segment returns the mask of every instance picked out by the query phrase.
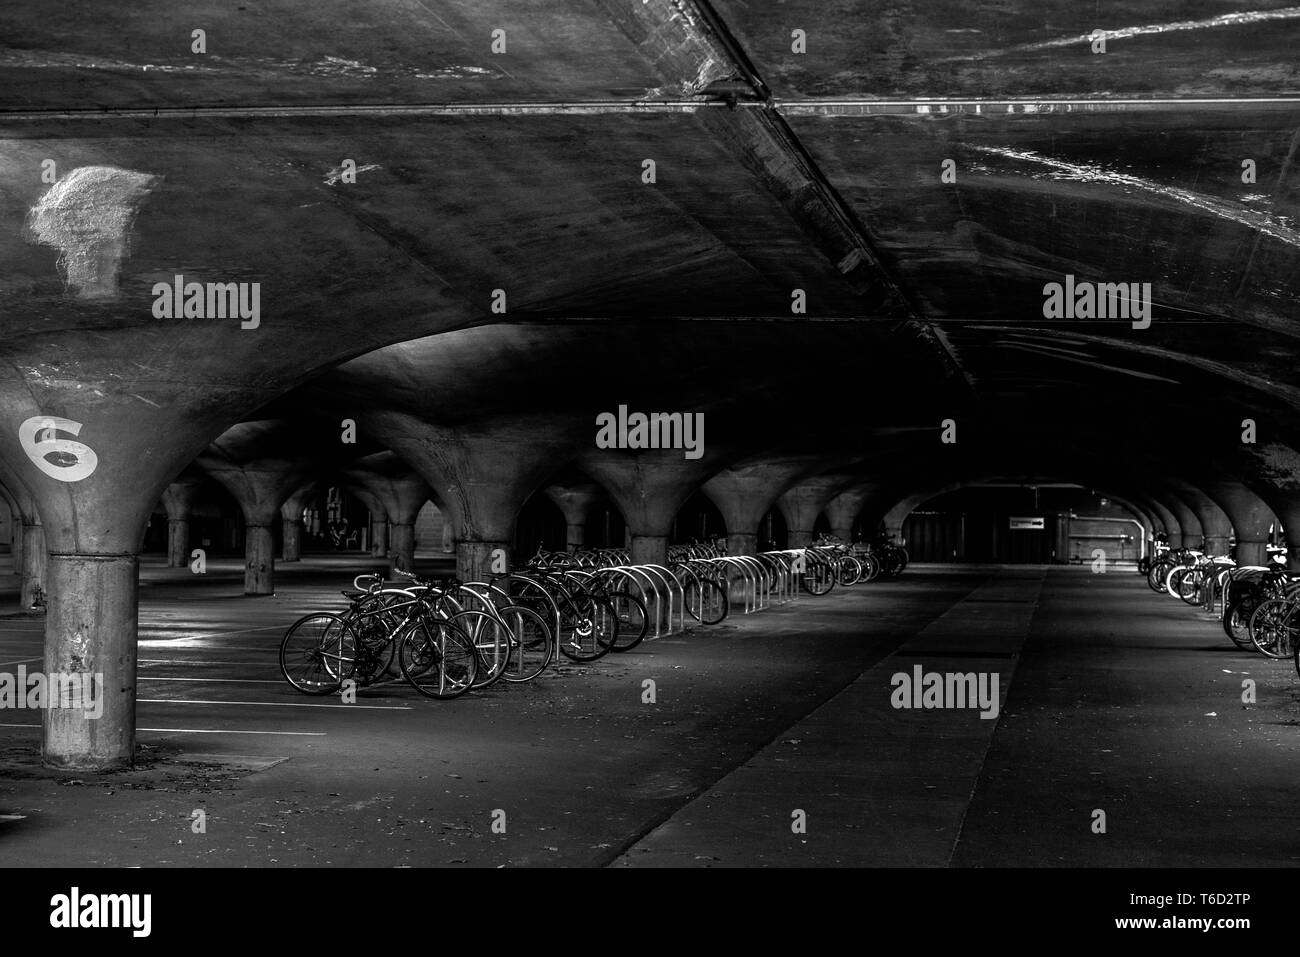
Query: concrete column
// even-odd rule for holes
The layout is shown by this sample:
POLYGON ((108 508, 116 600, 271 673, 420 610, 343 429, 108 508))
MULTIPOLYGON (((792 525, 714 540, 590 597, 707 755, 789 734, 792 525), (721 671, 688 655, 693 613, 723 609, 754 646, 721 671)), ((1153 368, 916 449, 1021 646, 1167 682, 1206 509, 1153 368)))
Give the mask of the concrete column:
POLYGON ((203 481, 200 477, 188 472, 169 485, 160 497, 168 518, 168 567, 187 567, 190 560, 190 521, 193 504, 203 481))
MULTIPOLYGON (((461 540, 456 542, 456 575, 462 582, 487 581, 495 574, 500 574, 501 570, 493 570, 493 553, 499 550, 504 553, 504 571, 510 571, 510 544, 503 541, 477 541, 461 540)), ((499 569, 502 562, 497 562, 499 569)))
MULTIPOLYGON (((1239 565, 1257 565, 1262 566, 1268 564, 1267 548, 1268 540, 1249 540, 1237 539, 1235 551, 1235 559, 1239 565)), ((1288 559, 1291 554, 1288 549, 1288 559)))
POLYGON ((186 567, 189 562, 190 522, 188 518, 168 518, 168 567, 186 567))
MULTIPOLYGON (((1281 525, 1281 519, 1275 516, 1271 508, 1254 491, 1238 483, 1218 483, 1206 489, 1222 509, 1236 534, 1237 543, 1234 556, 1239 565, 1266 565, 1269 526, 1281 525)), ((1224 551, 1226 555, 1226 541, 1224 551)))
POLYGON ((751 533, 728 533, 727 538, 728 554, 732 556, 751 556, 757 554, 757 534, 751 533))
POLYGON ((840 495, 851 478, 833 473, 807 480, 784 492, 777 501, 786 521, 789 547, 794 548, 807 547, 811 542, 817 518, 831 501, 840 495))
POLYGON ((372 513, 371 524, 371 554, 375 557, 386 557, 389 552, 389 529, 386 516, 377 516, 372 513))
POLYGON ((414 571, 415 534, 413 522, 394 523, 391 528, 389 545, 390 545, 391 568, 407 571, 414 571))
POLYGON ((297 562, 301 560, 301 547, 303 528, 302 514, 317 489, 317 483, 313 481, 303 486, 287 498, 280 507, 282 535, 282 560, 288 562, 297 562))
POLYGON ((565 516, 566 526, 566 548, 571 551, 584 547, 586 522, 591 510, 602 494, 599 486, 591 483, 574 485, 553 485, 544 489, 543 493, 559 507, 565 516))
POLYGON ((102 705, 102 714, 94 719, 84 707, 56 708, 45 711, 42 735, 42 761, 49 767, 104 770, 131 766, 134 749, 138 564, 136 556, 51 554, 48 569, 51 598, 45 624, 45 665, 47 673, 82 675, 83 688, 89 679, 95 696, 89 698, 92 714, 102 705))
POLYGON ((269 524, 259 524, 247 523, 245 527, 245 554, 246 562, 244 595, 270 595, 274 593, 274 569, 275 559, 273 530, 269 524))
POLYGON ((824 510, 831 525, 832 534, 845 543, 852 542, 853 527, 866 502, 877 490, 875 484, 847 490, 836 496, 825 506, 824 510))
POLYGON ((23 543, 23 522, 20 514, 17 510, 13 511, 11 552, 14 566, 13 574, 21 578, 23 565, 22 549, 23 543))
POLYGON ((1204 536, 1203 541, 1203 550, 1207 553, 1213 556, 1225 556, 1229 554, 1230 543, 1230 537, 1225 535, 1218 534, 1204 536))
POLYGON ((297 562, 301 560, 301 539, 303 528, 302 520, 282 517, 282 560, 286 562, 297 562))
POLYGON ((664 535, 644 535, 632 534, 630 552, 631 564, 650 564, 667 565, 668 559, 668 537, 664 535))
POLYGON ((1136 494, 1134 498, 1141 504, 1147 507, 1160 522, 1167 537, 1169 545, 1173 548, 1181 547, 1182 535, 1181 526, 1173 512, 1149 495, 1136 494))
POLYGON ((1162 500, 1176 517, 1181 531, 1181 544, 1186 548, 1199 549, 1203 543, 1203 533, 1200 518, 1179 495, 1172 493, 1163 493, 1162 500))
POLYGON ((566 524, 566 548, 571 551, 580 549, 584 547, 585 539, 585 524, 566 524))
POLYGON ((20 587, 20 607, 25 610, 31 610, 36 606, 44 607, 47 600, 47 555, 43 526, 22 524, 22 567, 20 587))

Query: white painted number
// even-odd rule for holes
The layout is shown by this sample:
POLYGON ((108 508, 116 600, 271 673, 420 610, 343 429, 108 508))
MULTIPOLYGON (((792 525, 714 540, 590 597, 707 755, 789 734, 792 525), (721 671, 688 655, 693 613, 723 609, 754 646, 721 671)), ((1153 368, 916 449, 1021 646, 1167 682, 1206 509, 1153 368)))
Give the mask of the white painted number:
POLYGON ((37 416, 25 420, 18 428, 19 442, 24 452, 41 471, 54 479, 65 482, 75 482, 85 479, 95 471, 98 461, 96 453, 85 444, 67 439, 57 438, 57 430, 77 436, 82 428, 82 423, 55 416, 37 416), (54 461, 49 460, 51 455, 56 457, 54 461))

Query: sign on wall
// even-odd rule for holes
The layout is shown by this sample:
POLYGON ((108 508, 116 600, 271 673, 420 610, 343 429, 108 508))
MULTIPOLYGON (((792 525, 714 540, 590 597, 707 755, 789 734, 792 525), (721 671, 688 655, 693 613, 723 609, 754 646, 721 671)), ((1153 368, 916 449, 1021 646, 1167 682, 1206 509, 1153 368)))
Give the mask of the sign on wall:
POLYGON ((1012 530, 1045 530, 1045 521, 1043 517, 1009 516, 1009 528, 1012 530))

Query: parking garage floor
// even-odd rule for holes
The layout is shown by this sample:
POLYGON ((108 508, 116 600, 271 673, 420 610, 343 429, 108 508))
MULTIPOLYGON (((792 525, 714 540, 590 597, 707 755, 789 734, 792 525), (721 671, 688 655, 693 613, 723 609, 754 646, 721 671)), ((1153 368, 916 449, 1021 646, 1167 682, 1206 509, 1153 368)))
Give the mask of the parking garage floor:
MULTIPOLYGON (((1290 781, 1300 706, 1293 666, 1237 651, 1212 618, 1151 592, 1132 572, 1094 575, 1085 567, 916 565, 905 576, 726 620, 723 626, 646 642, 633 652, 582 666, 565 664, 529 685, 499 687, 448 703, 423 699, 399 683, 363 690, 354 704, 302 696, 282 682, 275 659, 279 635, 300 614, 335 605, 353 567, 319 555, 280 569, 277 596, 240 597, 241 564, 213 562, 204 579, 146 562, 142 570, 138 718, 141 759, 136 770, 111 774, 59 773, 39 767, 39 716, 29 711, 0 711, 0 864, 38 865, 696 866, 1291 865, 1300 858, 1290 781), (998 673, 1001 700, 994 720, 973 709, 896 709, 890 695, 893 674, 926 671, 998 673), (1257 704, 1241 704, 1245 678, 1257 682, 1257 704), (1095 833, 1098 809, 1105 812, 1105 833, 1095 833)), ((40 664, 42 625, 38 618, 0 619, 0 671, 40 664)))

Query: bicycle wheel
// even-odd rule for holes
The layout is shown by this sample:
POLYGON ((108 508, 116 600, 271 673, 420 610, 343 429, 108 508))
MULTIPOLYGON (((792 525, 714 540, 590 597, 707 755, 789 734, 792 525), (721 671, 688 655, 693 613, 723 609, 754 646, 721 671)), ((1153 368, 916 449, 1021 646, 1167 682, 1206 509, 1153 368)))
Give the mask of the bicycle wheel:
POLYGON ((476 690, 490 687, 503 677, 510 660, 511 642, 511 631, 500 618, 481 610, 467 609, 450 616, 447 620, 466 635, 475 648, 478 656, 478 666, 473 686, 476 690))
MULTIPOLYGON (((835 581, 834 571, 828 562, 818 557, 807 556, 804 565, 804 571, 799 577, 800 586, 811 595, 818 596, 828 593, 834 587, 835 581)), ((891 570, 889 574, 892 578, 895 573, 891 570)))
POLYGON ((353 675, 357 654, 357 638, 347 622, 338 615, 324 613, 305 616, 290 626, 282 640, 279 651, 279 661, 283 676, 296 690, 309 695, 326 695, 338 691, 344 682, 353 675))
POLYGON ((544 618, 530 608, 516 605, 503 607, 498 612, 510 631, 511 637, 509 653, 502 677, 505 681, 517 683, 532 680, 542 673, 550 663, 555 653, 554 637, 544 618))
POLYGON ((1204 572, 1198 569, 1191 569, 1183 577, 1177 587, 1178 596, 1185 604, 1194 605, 1203 604, 1202 590, 1206 583, 1206 576, 1204 572))
POLYGON ((1249 624, 1250 638, 1256 650, 1268 657, 1278 659, 1292 657, 1296 648, 1297 629, 1293 620, 1294 605, 1285 599, 1268 599, 1258 605, 1252 614, 1249 624))
POLYGON ((563 613, 559 649, 569 659, 578 662, 588 662, 596 660, 609 653, 618 640, 618 618, 612 603, 605 599, 583 594, 575 596, 567 603, 563 613))
POLYGON ((426 619, 409 628, 398 643, 398 661, 402 675, 415 690, 428 697, 445 700, 461 696, 472 688, 477 674, 478 656, 473 644, 465 634, 444 619, 426 619))
POLYGON ((843 587, 850 587, 858 583, 863 572, 862 566, 854 557, 845 555, 840 557, 836 571, 837 583, 843 587))
POLYGON ((687 612, 698 621, 705 625, 716 625, 726 618, 729 612, 729 600, 726 591, 715 581, 709 579, 695 580, 688 584, 685 590, 685 597, 687 612))
POLYGON ((614 591, 606 596, 612 604, 618 623, 616 637, 610 649, 617 652, 625 652, 639 645, 648 633, 649 623, 647 607, 640 598, 626 591, 614 591))
POLYGON ((1247 594, 1233 598, 1223 617, 1223 627, 1226 634, 1236 645, 1244 650, 1255 650, 1249 635, 1248 624, 1256 605, 1255 595, 1247 594))

